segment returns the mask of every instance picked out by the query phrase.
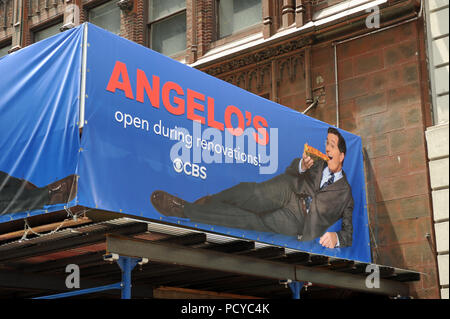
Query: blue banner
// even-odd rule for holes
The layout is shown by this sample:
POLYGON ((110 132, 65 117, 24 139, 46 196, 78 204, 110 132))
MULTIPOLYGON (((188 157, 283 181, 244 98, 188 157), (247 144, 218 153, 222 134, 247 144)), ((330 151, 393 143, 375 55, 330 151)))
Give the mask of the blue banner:
POLYGON ((21 218, 78 205, 121 213, 141 218, 169 223, 329 256, 367 262, 371 262, 361 138, 243 90, 92 25, 88 24, 85 108, 85 121, 81 131, 78 126, 79 118, 83 25, 37 43, 0 59, 0 121, 0 149, 5 156, 0 157, 0 222, 21 218))
POLYGON ((57 35, 5 56, 0 61, 0 72, 1 76, 0 87, 0 148, 2 155, 0 159, 0 222, 61 209, 65 206, 71 206, 75 203, 76 189, 76 170, 78 161, 79 139, 78 121, 81 56, 82 28, 77 28, 57 35))
POLYGON ((86 120, 83 130, 79 168, 79 204, 214 232, 324 255, 367 262, 371 260, 370 251, 361 138, 329 125, 236 87, 89 24, 88 34, 86 120), (323 160, 303 152, 306 143, 330 158, 323 160), (345 150, 341 146, 341 138, 345 141, 345 150))

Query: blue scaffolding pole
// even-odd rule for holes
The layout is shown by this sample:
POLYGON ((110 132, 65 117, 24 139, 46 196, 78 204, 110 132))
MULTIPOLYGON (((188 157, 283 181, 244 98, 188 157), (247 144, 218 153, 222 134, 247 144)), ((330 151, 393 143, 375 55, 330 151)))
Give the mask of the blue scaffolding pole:
POLYGON ((132 271, 138 263, 145 263, 146 261, 141 258, 136 258, 120 256, 113 254, 104 257, 104 260, 111 261, 116 261, 121 269, 122 273, 122 281, 118 283, 102 286, 84 289, 80 289, 68 292, 50 295, 34 298, 32 299, 55 299, 64 298, 88 294, 104 291, 111 290, 121 290, 121 299, 131 299, 131 273, 132 271))
POLYGON ((288 284, 292 292, 292 295, 293 299, 300 299, 300 292, 303 287, 303 286, 307 283, 303 282, 294 281, 289 283, 288 284))
POLYGON ((39 297, 33 298, 34 299, 57 299, 70 297, 93 293, 110 290, 121 289, 122 289, 122 283, 120 282, 118 283, 103 286, 85 289, 81 289, 68 292, 39 297))
POLYGON ((131 273, 137 263, 141 261, 141 258, 137 258, 125 257, 120 256, 117 262, 122 271, 122 293, 121 298, 124 299, 131 299, 131 273))

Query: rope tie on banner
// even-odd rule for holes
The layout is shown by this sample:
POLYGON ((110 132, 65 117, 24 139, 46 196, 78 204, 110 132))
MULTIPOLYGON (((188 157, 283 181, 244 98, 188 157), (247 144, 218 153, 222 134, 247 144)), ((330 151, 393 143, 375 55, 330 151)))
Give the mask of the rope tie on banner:
POLYGON ((19 242, 21 242, 25 240, 27 240, 27 239, 28 230, 26 220, 25 218, 24 233, 20 239, 19 238, 19 242))
POLYGON ((62 221, 60 225, 58 225, 55 229, 48 233, 41 233, 35 232, 31 226, 28 223, 27 219, 24 219, 25 228, 24 229, 24 233, 20 240, 18 241, 20 242, 28 239, 27 236, 29 232, 39 237, 41 237, 45 235, 51 235, 57 232, 64 224, 67 220, 62 221))
MULTIPOLYGON (((24 233, 19 241, 20 242, 25 241, 23 240, 28 240, 27 235, 30 233, 39 237, 50 235, 54 234, 55 233, 60 230, 63 226, 69 219, 66 219, 61 222, 55 229, 50 232, 46 233, 39 233, 34 231, 32 227, 28 224, 27 218, 25 218, 24 221, 24 233)), ((77 214, 71 213, 70 208, 64 207, 64 208, 67 213, 67 217, 75 221, 77 221, 79 216, 83 215, 87 212, 91 210, 90 209, 84 210, 77 214)))

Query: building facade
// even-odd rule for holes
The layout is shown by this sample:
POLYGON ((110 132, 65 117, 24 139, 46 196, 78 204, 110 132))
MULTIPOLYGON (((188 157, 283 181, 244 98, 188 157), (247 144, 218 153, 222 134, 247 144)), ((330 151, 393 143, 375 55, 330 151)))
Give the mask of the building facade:
POLYGON ((449 172, 449 79, 449 5, 448 1, 427 1, 425 8, 425 20, 426 18, 428 56, 432 102, 433 106, 433 125, 427 128, 426 133, 432 194, 432 198, 437 246, 439 273, 442 297, 448 299, 449 270, 449 232, 449 226, 448 222, 449 214, 449 184, 448 175, 441 172, 449 172))
POLYGON ((0 0, 0 56, 8 54, 52 35, 88 21, 130 40, 153 49, 202 71, 261 96, 358 135, 362 137, 365 163, 367 201, 374 263, 419 271, 423 273, 420 281, 410 285, 415 298, 448 298, 448 45, 448 1, 390 0, 146 0, 0 0))

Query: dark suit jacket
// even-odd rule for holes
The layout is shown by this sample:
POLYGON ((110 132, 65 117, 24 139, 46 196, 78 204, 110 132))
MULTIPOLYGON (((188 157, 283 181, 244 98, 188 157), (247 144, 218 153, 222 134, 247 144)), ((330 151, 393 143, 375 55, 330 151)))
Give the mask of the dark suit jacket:
POLYGON ((320 190, 320 184, 324 168, 327 164, 322 161, 316 161, 312 167, 303 173, 299 173, 299 166, 300 158, 296 158, 287 169, 285 173, 296 177, 293 187, 293 191, 298 195, 308 195, 312 197, 312 200, 309 213, 306 216, 301 240, 308 241, 322 236, 328 228, 342 218, 342 223, 341 230, 337 233, 341 247, 352 245, 352 236, 353 232, 352 215, 354 204, 350 186, 347 180, 345 173, 343 171, 343 177, 336 182, 320 190))

